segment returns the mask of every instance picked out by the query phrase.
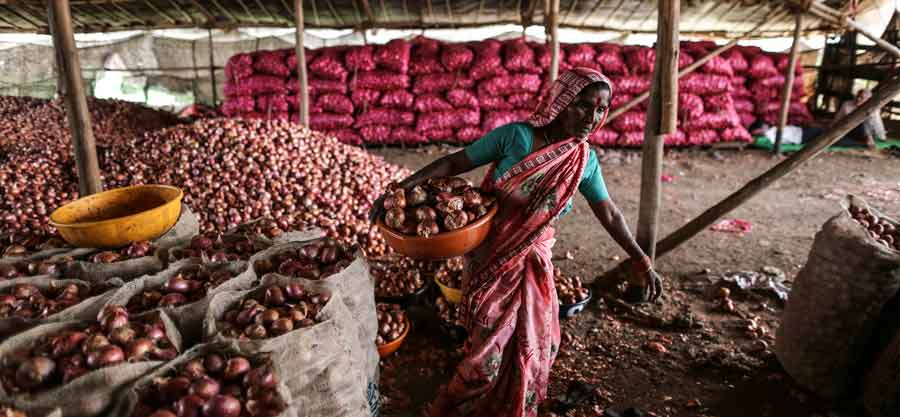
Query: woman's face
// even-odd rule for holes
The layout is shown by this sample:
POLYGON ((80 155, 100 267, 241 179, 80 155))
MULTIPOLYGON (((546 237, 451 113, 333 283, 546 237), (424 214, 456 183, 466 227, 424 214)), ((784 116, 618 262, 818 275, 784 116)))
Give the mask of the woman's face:
POLYGON ((611 94, 609 90, 604 84, 595 83, 584 88, 568 106, 559 114, 558 119, 564 132, 569 136, 582 138, 588 136, 597 127, 609 105, 611 94))

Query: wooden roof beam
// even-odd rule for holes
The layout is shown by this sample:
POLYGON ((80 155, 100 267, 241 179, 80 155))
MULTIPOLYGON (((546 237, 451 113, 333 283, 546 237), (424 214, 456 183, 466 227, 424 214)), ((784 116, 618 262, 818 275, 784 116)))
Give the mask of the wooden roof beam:
POLYGON ((10 6, 6 6, 2 6, 9 11, 12 15, 34 27, 40 29, 45 27, 36 19, 32 16, 28 15, 24 15, 15 9, 17 7, 10 6))
POLYGON ((200 11, 200 12, 207 20, 206 24, 211 25, 215 23, 216 19, 212 13, 197 0, 190 0, 196 9, 200 11))
MULTIPOLYGON (((111 27, 115 27, 117 28, 122 26, 122 15, 115 13, 111 10, 106 8, 100 3, 90 3, 96 9, 106 16, 111 22, 113 21, 120 22, 115 25, 110 25, 111 27)), ((124 20, 126 22, 130 19, 126 16, 124 20)))
POLYGON ((177 19, 175 19, 167 13, 161 10, 154 4, 152 0, 145 0, 143 3, 145 4, 155 12, 174 25, 178 23, 177 19))
POLYGON ((18 25, 11 21, 6 19, 6 17, 1 14, 0 15, 0 22, 5 23, 15 30, 20 31, 27 31, 27 29, 23 27, 18 25))
MULTIPOLYGON (((361 6, 366 17, 368 21, 368 27, 374 27, 376 21, 370 4, 368 0, 361 0, 361 6)), ((430 8, 430 1, 429 6, 430 8)))
POLYGON ((110 3, 114 8, 118 10, 124 15, 129 17, 134 20, 134 21, 144 25, 149 28, 154 26, 150 21, 143 20, 137 16, 133 14, 118 3, 110 3))
POLYGON ((591 10, 583 17, 580 23, 583 26, 587 21, 589 19, 598 11, 601 6, 605 4, 605 0, 596 0, 595 4, 591 10))
POLYGON ((250 10, 242 0, 236 0, 238 4, 242 7, 248 18, 254 22, 255 23, 260 24, 261 22, 250 10))
POLYGON ((278 22, 280 20, 268 10, 261 0, 255 0, 256 3, 259 8, 274 22, 278 22))
MULTIPOLYGON (((325 0, 326 5, 331 13, 335 20, 338 24, 343 25, 344 23, 343 19, 339 13, 338 13, 331 0, 325 0)), ((404 8, 406 5, 406 0, 404 0, 404 8)))
POLYGON ((194 16, 189 13, 183 8, 180 6, 176 0, 168 0, 171 5, 180 13, 187 18, 187 21, 189 21, 195 24, 197 24, 196 20, 195 20, 194 16))
POLYGON ((240 22, 238 18, 226 8, 222 7, 218 0, 210 0, 216 8, 229 18, 232 22, 236 23, 240 22))
POLYGON ((619 0, 619 1, 615 7, 612 12, 607 15, 603 22, 601 22, 599 26, 603 27, 604 26, 608 23, 611 18, 618 12, 625 2, 625 0, 619 0))

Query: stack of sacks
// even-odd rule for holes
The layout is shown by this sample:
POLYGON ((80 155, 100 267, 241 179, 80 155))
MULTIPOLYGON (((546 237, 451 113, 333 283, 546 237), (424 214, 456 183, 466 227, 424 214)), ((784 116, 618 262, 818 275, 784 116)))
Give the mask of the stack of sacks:
POLYGON ((413 42, 413 65, 410 70, 414 78, 412 93, 414 97, 413 105, 417 119, 414 129, 404 132, 396 132, 401 137, 407 134, 427 143, 454 142, 470 143, 482 136, 481 121, 481 110, 475 92, 476 80, 472 76, 477 59, 474 47, 479 44, 445 44, 435 40, 418 36, 413 42))
POLYGON ((503 41, 489 40, 474 45, 475 56, 470 75, 477 82, 476 93, 481 109, 484 114, 481 124, 482 131, 486 132, 505 124, 526 119, 535 108, 542 86, 544 68, 538 65, 535 52, 531 45, 521 39, 503 41))
POLYGON ((373 46, 369 45, 356 47, 345 53, 345 63, 348 69, 353 75, 350 85, 352 103, 358 108, 353 126, 366 144, 393 144, 400 143, 393 134, 395 131, 408 130, 415 124, 415 115, 412 110, 413 96, 409 93, 411 78, 409 74, 411 45, 407 40, 394 40, 383 45, 373 46))
MULTIPOLYGON (((782 90, 786 80, 784 75, 789 65, 789 58, 787 54, 766 53, 756 48, 741 48, 738 53, 743 53, 749 66, 746 75, 746 86, 750 93, 749 99, 753 102, 755 118, 760 118, 770 124, 777 124, 780 108, 782 90)), ((802 74, 804 69, 799 64, 796 69, 788 116, 788 123, 795 125, 807 125, 813 121, 813 117, 803 102, 805 94, 802 74)))
MULTIPOLYGON (((547 85, 551 54, 546 45, 517 39, 504 41, 492 40, 455 44, 419 37, 411 41, 395 40, 384 45, 344 46, 305 51, 309 77, 310 126, 350 144, 390 144, 471 143, 490 130, 507 123, 524 120, 532 112, 547 85)), ((788 63, 785 54, 767 54, 755 48, 735 48, 680 81, 679 131, 666 138, 669 146, 704 144, 721 141, 747 140, 749 136, 738 125, 748 126, 757 116, 770 120, 777 116, 777 105, 783 78, 776 71, 788 63)), ((224 114, 233 117, 298 120, 296 58, 293 49, 233 55, 226 67, 226 101, 221 108, 224 114)), ((609 44, 561 44, 560 73, 574 67, 590 67, 604 72, 616 85, 611 111, 650 89, 655 56, 654 48, 609 44)), ((589 142, 602 146, 641 146, 647 100, 592 135, 589 142)), ((717 47, 713 42, 682 42, 679 67, 683 68, 717 47)), ((797 92, 791 114, 792 123, 801 123, 809 116, 797 92)))
MULTIPOLYGON (((672 139, 672 145, 707 145, 718 142, 749 142, 753 139, 744 126, 736 108, 733 95, 735 72, 730 59, 719 55, 708 61, 694 72, 680 79, 679 84, 680 93, 679 98, 682 136, 672 139)), ((699 59, 709 51, 715 48, 714 44, 704 48, 706 43, 702 43, 683 52, 684 55, 692 55, 692 59, 699 59)))

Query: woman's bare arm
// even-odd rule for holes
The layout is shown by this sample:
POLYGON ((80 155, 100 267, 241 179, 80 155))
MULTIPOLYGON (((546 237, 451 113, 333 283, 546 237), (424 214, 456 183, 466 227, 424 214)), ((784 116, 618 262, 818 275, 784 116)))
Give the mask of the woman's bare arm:
POLYGON ((464 150, 445 156, 434 161, 400 182, 400 184, 403 188, 407 188, 422 184, 430 178, 456 176, 472 170, 476 167, 469 159, 464 150))
POLYGON ((603 226, 618 244, 627 252, 631 259, 633 276, 631 278, 641 286, 641 301, 656 301, 663 293, 662 278, 652 267, 650 260, 646 256, 643 250, 634 239, 628 227, 626 220, 612 200, 608 199, 597 203, 590 203, 593 212, 603 226))
POLYGON ((626 220, 620 211, 610 198, 596 203, 590 203, 590 207, 597 218, 612 237, 628 254, 632 259, 641 259, 645 254, 633 237, 628 227, 626 220))

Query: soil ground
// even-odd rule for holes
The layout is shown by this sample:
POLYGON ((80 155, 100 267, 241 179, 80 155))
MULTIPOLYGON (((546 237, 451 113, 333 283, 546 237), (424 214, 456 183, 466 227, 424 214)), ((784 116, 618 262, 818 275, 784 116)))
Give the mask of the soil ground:
MULTIPOLYGON (((748 233, 738 234, 707 230, 658 260, 657 269, 666 277, 664 298, 656 304, 633 309, 594 299, 583 313, 562 322, 563 343, 552 373, 549 396, 540 415, 599 416, 605 411, 636 407, 654 416, 865 416, 855 404, 845 403, 839 408, 804 392, 783 372, 771 352, 782 304, 774 294, 732 290, 736 312, 721 311, 715 275, 731 271, 760 271, 764 266, 782 270, 790 281, 804 264, 818 228, 840 210, 839 200, 848 193, 857 194, 885 213, 900 213, 900 160, 885 153, 856 152, 824 153, 725 217, 748 221, 752 228, 748 233), (567 412, 553 399, 566 392, 572 380, 590 384, 586 399, 567 412), (659 326, 658 319, 686 325, 659 326)), ((664 186, 660 236, 666 235, 783 159, 759 151, 694 150, 667 153, 662 172, 675 178, 664 186)), ((383 416, 417 416, 440 384, 446 381, 459 355, 455 344, 445 336, 427 307, 410 307, 414 327, 403 348, 382 362, 383 416)), ((568 275, 578 275, 590 282, 626 257, 594 218, 583 198, 578 196, 574 210, 558 223, 554 262, 568 275)), ((641 154, 635 152, 599 151, 604 176, 613 199, 634 228, 638 211, 641 154)), ((412 150, 390 149, 371 150, 392 162, 415 170, 455 148, 433 147, 412 150)), ((481 179, 482 169, 467 177, 481 179)))

